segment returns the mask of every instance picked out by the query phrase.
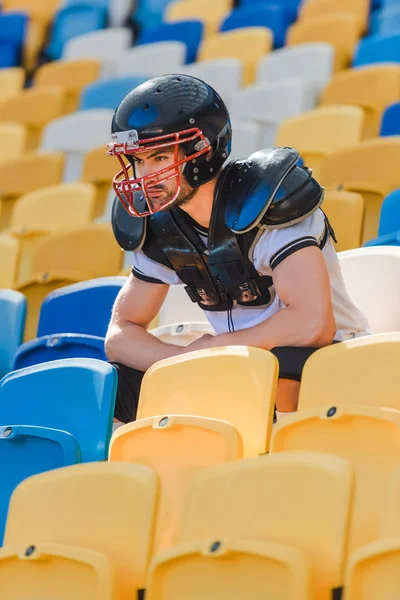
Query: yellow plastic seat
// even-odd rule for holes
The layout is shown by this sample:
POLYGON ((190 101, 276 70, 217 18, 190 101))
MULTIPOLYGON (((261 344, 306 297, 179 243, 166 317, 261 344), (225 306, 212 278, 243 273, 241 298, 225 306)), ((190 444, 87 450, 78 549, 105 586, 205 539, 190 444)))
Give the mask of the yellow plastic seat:
POLYGON ((132 600, 135 596, 135 590, 145 588, 145 575, 152 547, 153 523, 158 501, 158 480, 156 474, 147 467, 125 463, 97 462, 76 465, 51 471, 26 479, 16 489, 11 498, 5 533, 5 545, 34 540, 64 544, 99 552, 107 556, 115 570, 119 591, 118 600, 132 600))
POLYGON ((348 566, 345 586, 343 600, 374 600, 378 598, 381 600, 392 600, 398 596, 399 586, 400 552, 400 537, 394 537, 391 533, 390 538, 378 540, 360 548, 352 555, 348 566))
POLYGON ((311 597, 315 600, 332 600, 332 590, 343 585, 343 566, 348 533, 348 522, 351 506, 353 483, 353 472, 348 462, 338 457, 317 453, 292 452, 235 462, 206 469, 196 475, 191 481, 178 524, 176 543, 184 543, 200 540, 217 540, 224 539, 268 541, 289 546, 304 552, 311 570, 311 597))
POLYGON ((106 556, 98 552, 71 546, 39 542, 34 544, 18 544, 0 548, 0 597, 12 600, 55 600, 71 600, 118 600, 112 566, 106 556))
POLYGON ((107 156, 106 149, 103 145, 86 153, 84 157, 81 180, 89 182, 95 185, 97 190, 97 195, 95 217, 101 216, 104 212, 108 195, 112 186, 113 179, 120 167, 118 165, 116 161, 107 156))
MULTIPOLYGON (((19 260, 19 249, 20 247, 17 239, 5 233, 0 233, 0 288, 13 288, 17 279, 19 260)), ((1 204, 0 209, 1 211, 1 204)))
POLYGON ((299 151, 305 164, 313 169, 314 176, 318 179, 321 165, 327 155, 338 149, 353 145, 361 141, 364 116, 361 108, 354 106, 335 106, 316 109, 286 120, 279 127, 276 140, 276 145, 294 147, 299 151))
POLYGON ((244 457, 252 457, 267 452, 272 425, 275 394, 278 372, 278 362, 273 354, 263 350, 242 346, 209 349, 193 352, 157 362, 146 373, 142 382, 137 418, 141 419, 151 416, 166 414, 179 414, 208 417, 227 421, 237 428, 242 437, 244 457), (225 373, 226 377, 220 375, 225 373))
POLYGON ((326 191, 322 207, 330 222, 335 232, 337 240, 335 244, 335 248, 337 252, 345 251, 350 249, 359 248, 361 244, 362 228, 364 212, 364 201, 362 196, 356 193, 338 190, 326 191))
POLYGON ((299 411, 328 405, 346 406, 350 404, 356 404, 374 406, 382 406, 400 410, 400 397, 396 391, 400 385, 400 372, 398 368, 400 353, 400 332, 379 334, 367 336, 319 349, 306 361, 303 371, 299 399, 299 411), (365 368, 371 364, 374 368, 365 368))
POLYGON ((16 96, 2 103, 0 107, 0 121, 15 121, 21 123, 27 127, 28 135, 27 146, 28 150, 35 150, 39 144, 42 130, 49 122, 61 116, 65 113, 65 93, 61 88, 47 86, 49 87, 35 87, 22 91, 16 96))
POLYGON ((320 100, 321 105, 356 105, 363 109, 365 116, 363 132, 364 139, 378 136, 383 112, 387 106, 400 100, 400 64, 387 64, 373 65, 351 69, 336 74, 326 86, 320 100))
POLYGON ((2 4, 3 10, 14 11, 22 11, 28 13, 31 19, 36 20, 46 25, 52 21, 55 14, 60 7, 59 0, 3 0, 2 4))
POLYGON ((160 498, 154 546, 155 553, 171 546, 181 505, 189 482, 195 473, 206 467, 242 458, 242 442, 239 432, 229 423, 212 419, 181 415, 169 415, 142 419, 119 428, 114 433, 110 444, 109 461, 127 461, 151 467, 158 475, 160 480, 160 498))
POLYGON ((205 28, 205 35, 208 36, 216 34, 223 19, 233 8, 233 0, 218 0, 216 3, 215 0, 178 0, 167 5, 164 20, 168 22, 194 19, 203 21, 205 28))
POLYGON ((4 102, 11 98, 16 96, 22 91, 24 84, 25 76, 24 69, 20 67, 13 67, 9 68, 4 68, 0 70, 0 106, 4 102))
POLYGON ((12 160, 19 159, 24 152, 27 139, 27 132, 25 126, 16 122, 4 122, 0 124, 0 164, 12 160))
POLYGON ((338 13, 349 13, 353 15, 357 18, 359 25, 359 34, 366 33, 368 28, 368 24, 370 4, 369 0, 353 0, 349 2, 346 0, 307 0, 302 3, 299 14, 299 20, 304 21, 318 17, 322 17, 330 15, 334 15, 338 13))
POLYGON ((203 600, 207 598, 229 598, 229 600, 242 600, 246 598, 253 600, 264 600, 269 597, 278 600, 311 600, 309 589, 309 569, 307 560, 300 550, 266 541, 219 539, 208 541, 197 541, 177 546, 158 555, 151 564, 146 595, 147 600, 172 600, 187 598, 191 600, 203 600))
POLYGON ((61 182, 63 174, 64 162, 64 157, 62 153, 28 153, 6 163, 0 164, 0 179, 1 183, 0 198, 0 230, 9 227, 10 220, 13 208, 16 198, 25 193, 48 186, 55 185, 61 182))
POLYGON ((243 78, 242 85, 247 85, 255 81, 257 64, 261 57, 271 51, 273 43, 273 36, 271 31, 264 27, 244 27, 242 28, 220 33, 204 40, 200 47, 198 57, 199 61, 221 58, 239 58, 243 63, 243 78))
POLYGON ((48 86, 57 86, 64 90, 66 99, 65 112, 70 112, 78 110, 80 95, 82 91, 85 87, 99 78, 101 69, 101 64, 98 60, 90 59, 82 59, 80 60, 57 61, 43 65, 36 72, 34 82, 35 87, 48 86))
POLYGON ((293 24, 288 30, 286 40, 287 46, 312 42, 321 42, 331 44, 335 50, 335 57, 334 70, 339 71, 349 66, 357 43, 359 39, 359 21, 355 16, 346 12, 337 13, 333 15, 310 19, 306 21, 299 21, 293 24))
MULTIPOLYGON (((359 405, 341 406, 339 398, 337 404, 306 410, 301 410, 293 415, 288 416, 275 426, 271 440, 271 456, 280 456, 289 451, 289 457, 295 451, 310 451, 334 454, 343 458, 350 462, 354 469, 356 478, 354 504, 349 531, 349 551, 353 552, 357 548, 376 539, 379 534, 381 516, 385 506, 386 491, 391 471, 397 465, 400 448, 400 411, 390 409, 359 405)), ((309 523, 313 523, 312 516, 309 523)))
POLYGON ((392 191, 400 187, 400 171, 398 166, 400 162, 400 136, 391 136, 368 140, 365 140, 354 146, 336 151, 329 155, 321 166, 320 182, 328 189, 339 188, 360 193, 364 197, 365 208, 363 226, 362 243, 377 236, 381 206, 384 198, 392 191))

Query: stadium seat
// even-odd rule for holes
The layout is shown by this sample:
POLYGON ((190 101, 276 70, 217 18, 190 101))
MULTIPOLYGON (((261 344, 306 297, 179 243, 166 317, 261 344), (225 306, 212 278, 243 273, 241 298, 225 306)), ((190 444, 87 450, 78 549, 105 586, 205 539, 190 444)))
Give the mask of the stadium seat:
POLYGON ((224 58, 194 63, 180 68, 180 73, 187 74, 201 79, 213 87, 222 98, 228 109, 230 108, 232 97, 241 86, 243 74, 243 67, 241 61, 236 58, 224 58))
POLYGON ((358 32, 359 26, 357 18, 353 15, 345 12, 323 17, 310 19, 306 21, 296 22, 288 29, 286 40, 286 45, 291 46, 299 44, 312 43, 327 43, 333 46, 335 50, 335 55, 334 70, 339 71, 348 67, 350 63, 359 37, 358 32))
POLYGON ((336 239, 335 248, 337 252, 341 252, 361 247, 361 240, 364 206, 364 201, 362 195, 352 192, 340 190, 325 191, 322 208, 329 220, 335 232, 336 239))
POLYGON ((17 96, 22 90, 24 86, 25 74, 23 68, 19 67, 12 67, 8 68, 0 68, 0 106, 5 101, 13 97, 17 96))
POLYGON ((226 539, 218 539, 207 541, 196 541, 176 546, 170 550, 159 553, 150 566, 149 580, 146 595, 147 600, 186 598, 198 600, 209 597, 210 589, 217 598, 239 599, 246 597, 256 600, 271 598, 278 600, 309 600, 309 570, 308 561, 301 550, 268 541, 231 540, 230 536, 226 539))
MULTIPOLYGON (((61 430, 38 426, 13 425, 0 425, 0 472, 2 482, 0 496, 0 544, 2 543, 9 502, 11 495, 18 484, 28 477, 41 472, 63 467, 81 462, 81 452, 79 444, 73 435, 61 430)), ((2 424, 6 423, 2 417, 2 424)))
POLYGON ((19 260, 19 245, 17 240, 8 234, 0 233, 0 255, 1 259, 0 268, 0 288, 11 288, 16 284, 19 260))
POLYGON ((168 73, 179 71, 180 66, 184 64, 186 48, 183 42, 175 41, 155 42, 155 43, 139 45, 120 53, 114 65, 114 76, 140 76, 149 78, 168 73))
POLYGON ((165 8, 172 0, 139 0, 136 4, 133 16, 134 23, 142 30, 145 29, 152 29, 158 26, 162 21, 165 8))
POLYGON ((256 83, 268 83, 287 78, 300 78, 308 83, 313 98, 314 104, 316 104, 323 89, 332 76, 334 59, 334 49, 330 44, 324 43, 309 43, 288 47, 282 48, 262 57, 258 64, 256 83), (309 68, 312 63, 312 69, 309 68))
MULTIPOLYGON (((110 27, 116 27, 124 25, 124 24, 129 17, 135 4, 135 0, 90 0, 89 4, 101 7, 108 11, 107 20, 110 27)), ((65 5, 81 4, 83 0, 66 0, 65 5)))
POLYGON ((186 346, 206 334, 215 334, 214 330, 209 323, 201 322, 181 322, 173 324, 161 326, 149 330, 150 333, 165 343, 174 344, 180 346, 186 346))
POLYGON ((77 441, 80 447, 82 462, 101 461, 107 457, 108 446, 111 435, 117 384, 117 371, 108 363, 97 360, 80 358, 48 362, 10 373, 0 381, 0 408, 1 422, 7 425, 20 424, 51 428, 69 432, 77 441))
POLYGON ((276 145, 293 147, 298 150, 304 163, 313 170, 314 176, 318 180, 321 166, 326 156, 336 150, 361 142, 364 118, 364 114, 361 108, 356 106, 333 106, 319 108, 285 120, 279 126, 276 138, 276 145))
POLYGON ((362 248, 339 253, 339 260, 347 291, 355 304, 366 316, 371 328, 374 333, 382 333, 400 331, 400 310, 398 299, 400 292, 400 248, 389 246, 362 248))
POLYGON ((342 104, 357 105, 365 111, 365 122, 363 134, 365 138, 374 137, 378 135, 382 114, 386 107, 400 98, 400 65, 388 64, 386 65, 370 66, 352 69, 336 74, 327 85, 321 97, 321 105, 338 105, 342 104))
POLYGON ((400 135, 400 102, 396 102, 386 107, 383 113, 381 122, 379 135, 381 136, 400 135))
POLYGON ((158 27, 144 29, 139 35, 138 41, 138 45, 145 44, 154 44, 158 42, 177 41, 185 44, 186 48, 185 60, 181 62, 191 63, 196 60, 198 49, 203 37, 204 27, 203 22, 196 20, 191 20, 187 21, 179 21, 171 23, 161 23, 158 27))
POLYGON ((58 86, 62 88, 66 99, 65 104, 65 112, 69 113, 78 109, 80 93, 87 86, 99 77, 101 64, 98 60, 91 59, 61 61, 57 61, 43 65, 36 71, 34 81, 35 87, 42 86, 58 86))
POLYGON ((77 465, 29 478, 18 487, 11 499, 5 537, 5 545, 36 539, 90 549, 105 554, 113 565, 118 583, 118 600, 131 600, 136 597, 135 590, 145 588, 145 575, 152 548, 154 521, 157 509, 159 488, 157 475, 149 468, 141 465, 118 462, 104 462, 91 464, 77 465))
POLYGON ((45 27, 49 25, 52 21, 60 4, 59 0, 2 0, 2 7, 4 11, 24 11, 29 17, 30 21, 38 22, 45 27))
POLYGON ((366 140, 354 146, 336 151, 328 156, 321 167, 320 182, 328 189, 340 188, 351 191, 359 192, 364 197, 365 207, 362 242, 366 241, 376 236, 378 229, 378 224, 381 207, 384 198, 392 191, 400 187, 400 172, 398 168, 400 157, 400 136, 366 140))
POLYGON ((114 64, 116 60, 122 52, 131 46, 132 40, 132 33, 129 28, 121 27, 116 28, 110 28, 86 33, 73 38, 66 43, 63 52, 63 60, 95 59, 101 64, 101 71, 102 77, 112 77, 114 73, 114 64))
POLYGON ((235 116, 232 120, 232 126, 233 130, 232 137, 232 145, 229 160, 246 159, 252 154, 263 147, 261 142, 262 136, 262 129, 260 125, 255 122, 249 121, 242 118, 235 119, 235 116))
POLYGON ((200 46, 198 60, 209 60, 219 58, 239 58, 243 63, 243 76, 242 85, 248 85, 254 81, 256 72, 256 65, 262 56, 270 51, 272 47, 272 34, 270 30, 262 27, 243 27, 243 28, 220 33, 204 40, 200 46))
POLYGON ((400 538, 391 533, 389 539, 381 539, 361 547, 351 556, 347 568, 346 583, 345 587, 344 600, 359 600, 361 597, 364 600, 372 600, 377 597, 383 600, 389 600, 396 597, 398 590, 398 575, 400 564, 400 538))
POLYGON ((384 511, 382 512, 381 525, 379 533, 381 538, 386 538, 395 536, 400 537, 399 519, 400 495, 400 475, 399 464, 393 470, 390 476, 389 485, 387 489, 386 504, 384 511))
MULTIPOLYGON (((4 122, 0 123, 0 163, 4 163, 11 160, 15 160, 21 157, 25 150, 27 139, 27 132, 26 128, 23 124, 11 121, 9 122, 4 122)), ((0 85, 2 85, 1 80, 1 70, 0 73, 0 85)))
POLYGON ((193 303, 190 299, 184 288, 184 285, 172 285, 169 289, 165 300, 160 310, 159 317, 159 325, 162 326, 183 322, 200 322, 208 324, 208 320, 203 310, 199 307, 197 303, 193 303))
MULTIPOLYGON (((22 342, 26 315, 26 300, 24 296, 18 292, 10 289, 0 289, 0 320, 1 324, 0 333, 0 378, 13 369, 14 359, 17 349, 22 342)), ((2 255, 2 263, 3 261, 3 253, 2 255)))
MULTIPOLYGON (((327 453, 346 459, 353 467, 355 474, 354 503, 348 530, 349 537, 348 552, 352 552, 363 544, 371 542, 378 537, 381 517, 385 505, 386 493, 391 471, 398 463, 398 450, 400 443, 400 411, 361 405, 338 406, 336 402, 333 406, 328 404, 323 407, 300 411, 287 417, 274 427, 270 449, 271 457, 284 455, 287 450, 291 456, 294 451, 303 451, 327 453)), ((311 512, 308 527, 310 522, 315 523, 314 518, 311 512)))
MULTIPOLYGON (((283 5, 291 17, 292 21, 296 20, 298 12, 298 8, 301 3, 301 0, 285 0, 285 2, 277 2, 282 5, 283 5)), ((252 6, 256 5, 265 4, 266 2, 270 3, 274 3, 273 0, 239 0, 239 6, 252 6)))
POLYGON ((386 197, 382 204, 379 223, 378 237, 365 242, 364 246, 379 246, 383 245, 396 246, 400 246, 400 190, 395 190, 386 197))
POLYGON ((357 18, 360 34, 366 33, 368 29, 368 23, 370 4, 370 0, 354 0, 350 3, 346 0, 308 0, 302 4, 299 13, 299 21, 307 21, 314 18, 323 17, 337 14, 338 12, 352 14, 357 18))
POLYGON ((139 402, 137 418, 144 418, 165 413, 175 414, 190 414, 194 416, 205 416, 230 422, 237 428, 243 439, 244 457, 255 456, 267 451, 273 416, 275 388, 277 377, 277 360, 273 354, 260 349, 240 346, 236 347, 214 348, 213 352, 202 350, 160 361, 152 366, 146 373, 143 380, 139 402), (220 377, 223 372, 229 373, 229 377, 220 377), (179 386, 175 386, 177 381, 181 382, 179 386), (196 381, 195 388, 192 381, 196 381))
POLYGON ((256 122, 260 127, 262 136, 261 143, 258 149, 271 147, 275 145, 277 133, 279 125, 287 119, 302 113, 313 108, 307 85, 304 81, 298 78, 293 78, 269 83, 260 83, 237 91, 232 99, 231 110, 232 120, 238 120, 245 119, 256 122))
POLYGON ((18 282, 17 289, 26 295, 28 302, 28 317, 25 332, 25 341, 35 338, 40 308, 42 303, 48 293, 65 285, 99 277, 116 275, 119 271, 122 259, 122 253, 116 242, 110 225, 92 224, 49 235, 43 240, 34 252, 32 260, 32 272, 29 278, 18 282))
POLYGON ((81 178, 83 156, 88 151, 101 145, 105 147, 110 137, 111 124, 113 111, 104 109, 94 109, 89 111, 80 111, 54 120, 44 129, 40 147, 40 152, 63 152, 65 156, 65 165, 63 177, 63 182, 72 182, 81 178))
POLYGON ((394 35, 399 34, 400 30, 400 5, 399 5, 386 8, 385 7, 381 10, 377 19, 376 28, 376 33, 380 35, 394 35))
POLYGON ((12 12, 8 13, 2 12, 0 16, 0 68, 18 67, 21 61, 23 45, 26 34, 28 22, 28 15, 23 12, 12 12))
POLYGON ((395 63, 399 62, 400 40, 400 34, 390 35, 391 36, 376 35, 365 38, 360 41, 356 49, 352 63, 353 67, 357 67, 374 63, 383 63, 390 62, 395 63))
POLYGON ((160 481, 160 493, 154 540, 154 552, 170 547, 173 543, 177 521, 189 482, 197 472, 207 467, 242 458, 242 440, 238 431, 228 422, 200 417, 167 414, 161 417, 152 417, 138 420, 117 429, 112 437, 109 452, 109 461, 124 461, 145 465, 156 472, 160 481))
MULTIPOLYGON (((111 159, 107 154, 106 147, 102 145, 86 152, 83 159, 82 173, 81 177, 83 181, 87 181, 95 185, 97 191, 96 204, 96 217, 102 217, 107 211, 107 202, 110 201, 111 206, 115 196, 115 193, 112 187, 112 181, 119 169, 117 161, 111 159)), ((111 221, 111 211, 108 220, 111 221)))
POLYGON ((177 0, 167 5, 164 14, 164 21, 169 22, 196 19, 203 21, 205 28, 205 36, 211 36, 217 33, 220 25, 225 16, 231 11, 233 4, 233 0, 220 0, 216 3, 215 0, 177 0))
POLYGON ((243 27, 265 26, 273 32, 273 44, 275 48, 279 48, 283 46, 285 41, 286 31, 290 23, 290 16, 285 9, 284 4, 267 4, 264 5, 260 4, 252 6, 244 6, 237 8, 225 17, 220 26, 219 30, 222 32, 243 27))
POLYGON ((68 600, 72 598, 76 600, 118 600, 119 597, 117 593, 112 565, 105 555, 82 548, 66 545, 35 542, 33 546, 25 543, 8 546, 0 549, 0 595, 16 600, 23 600, 28 597, 32 599, 51 600, 56 596, 58 600, 68 600))
MULTIPOLYGON (((82 2, 82 4, 62 7, 55 16, 52 26, 49 42, 45 50, 46 56, 51 60, 59 60, 63 55, 64 47, 67 42, 74 37, 104 28, 106 24, 107 13, 105 9, 82 2)), ((85 58, 81 56, 78 58, 85 58)))
POLYGON ((93 83, 85 88, 82 93, 80 103, 80 110, 101 109, 110 109, 115 110, 124 97, 136 87, 147 81, 147 77, 140 77, 128 76, 101 81, 93 83))
POLYGON ((0 121, 13 121, 18 122, 26 126, 28 135, 27 142, 27 150, 35 150, 40 142, 40 138, 43 128, 52 120, 62 116, 65 112, 66 102, 65 92, 61 88, 53 87, 36 87, 22 91, 17 95, 0 104, 0 121))
POLYGON ((190 483, 178 523, 176 542, 181 544, 202 540, 210 541, 224 539, 264 541, 287 545, 302 551, 310 567, 311 598, 330 600, 333 596, 332 591, 343 584, 343 569, 353 488, 353 472, 348 462, 336 456, 319 453, 297 452, 276 454, 243 461, 237 461, 206 469, 194 476, 190 483))
POLYGON ((0 230, 9 226, 12 211, 16 198, 22 194, 48 186, 55 185, 61 182, 64 165, 64 158, 62 154, 53 152, 55 153, 29 153, 23 154, 18 158, 0 165, 0 179, 1 183, 0 202, 0 230))

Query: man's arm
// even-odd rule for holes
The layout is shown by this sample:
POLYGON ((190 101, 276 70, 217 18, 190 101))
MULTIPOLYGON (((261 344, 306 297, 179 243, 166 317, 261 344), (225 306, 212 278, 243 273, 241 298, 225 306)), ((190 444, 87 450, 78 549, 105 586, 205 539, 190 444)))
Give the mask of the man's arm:
POLYGON ((130 275, 118 295, 114 305, 110 324, 106 335, 105 348, 108 359, 113 362, 119 362, 125 365, 145 372, 151 365, 160 360, 179 354, 183 348, 170 344, 164 343, 145 330, 158 313, 167 294, 169 286, 165 284, 149 283, 130 275))
POLYGON ((330 344, 336 332, 336 325, 332 307, 330 281, 324 258, 319 248, 312 246, 298 251, 288 257, 273 270, 273 279, 276 291, 286 307, 262 323, 251 328, 229 333, 220 334, 215 336, 204 336, 185 348, 186 352, 210 347, 234 345, 246 345, 269 350, 277 346, 291 346, 322 347, 330 344))

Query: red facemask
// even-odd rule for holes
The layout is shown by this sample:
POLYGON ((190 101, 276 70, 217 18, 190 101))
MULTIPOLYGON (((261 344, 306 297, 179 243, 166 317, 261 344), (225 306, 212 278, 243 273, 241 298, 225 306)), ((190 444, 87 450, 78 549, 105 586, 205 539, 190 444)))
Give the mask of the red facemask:
POLYGON ((143 217, 153 214, 170 206, 178 198, 181 188, 181 179, 180 166, 195 159, 199 156, 208 152, 211 148, 209 141, 198 128, 192 128, 175 133, 139 140, 135 130, 121 132, 112 134, 112 138, 108 146, 107 154, 117 156, 122 168, 113 179, 113 188, 120 201, 129 214, 138 217, 143 217), (172 165, 142 177, 135 177, 134 169, 131 164, 127 165, 123 159, 124 155, 136 155, 153 150, 172 147, 174 150, 174 160, 172 165), (176 188, 172 198, 163 203, 153 201, 148 192, 154 187, 171 180, 175 180, 176 188), (179 161, 178 156, 180 144, 193 142, 198 139, 194 146, 195 152, 179 161), (141 191, 146 201, 148 210, 140 212, 134 205, 134 194, 141 191), (131 170, 133 177, 129 176, 131 170))

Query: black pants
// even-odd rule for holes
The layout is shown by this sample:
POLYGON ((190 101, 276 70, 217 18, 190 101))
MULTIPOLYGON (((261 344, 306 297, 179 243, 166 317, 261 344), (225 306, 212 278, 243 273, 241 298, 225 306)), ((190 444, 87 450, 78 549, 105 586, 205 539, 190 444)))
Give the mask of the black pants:
MULTIPOLYGON (((111 363, 118 370, 118 384, 115 414, 115 418, 120 421, 125 423, 135 421, 136 417, 140 390, 144 372, 131 368, 119 363, 111 363)), ((306 361, 317 348, 295 347, 282 347, 273 348, 271 351, 277 358, 279 362, 279 378, 289 379, 300 381, 304 365, 306 361)))

